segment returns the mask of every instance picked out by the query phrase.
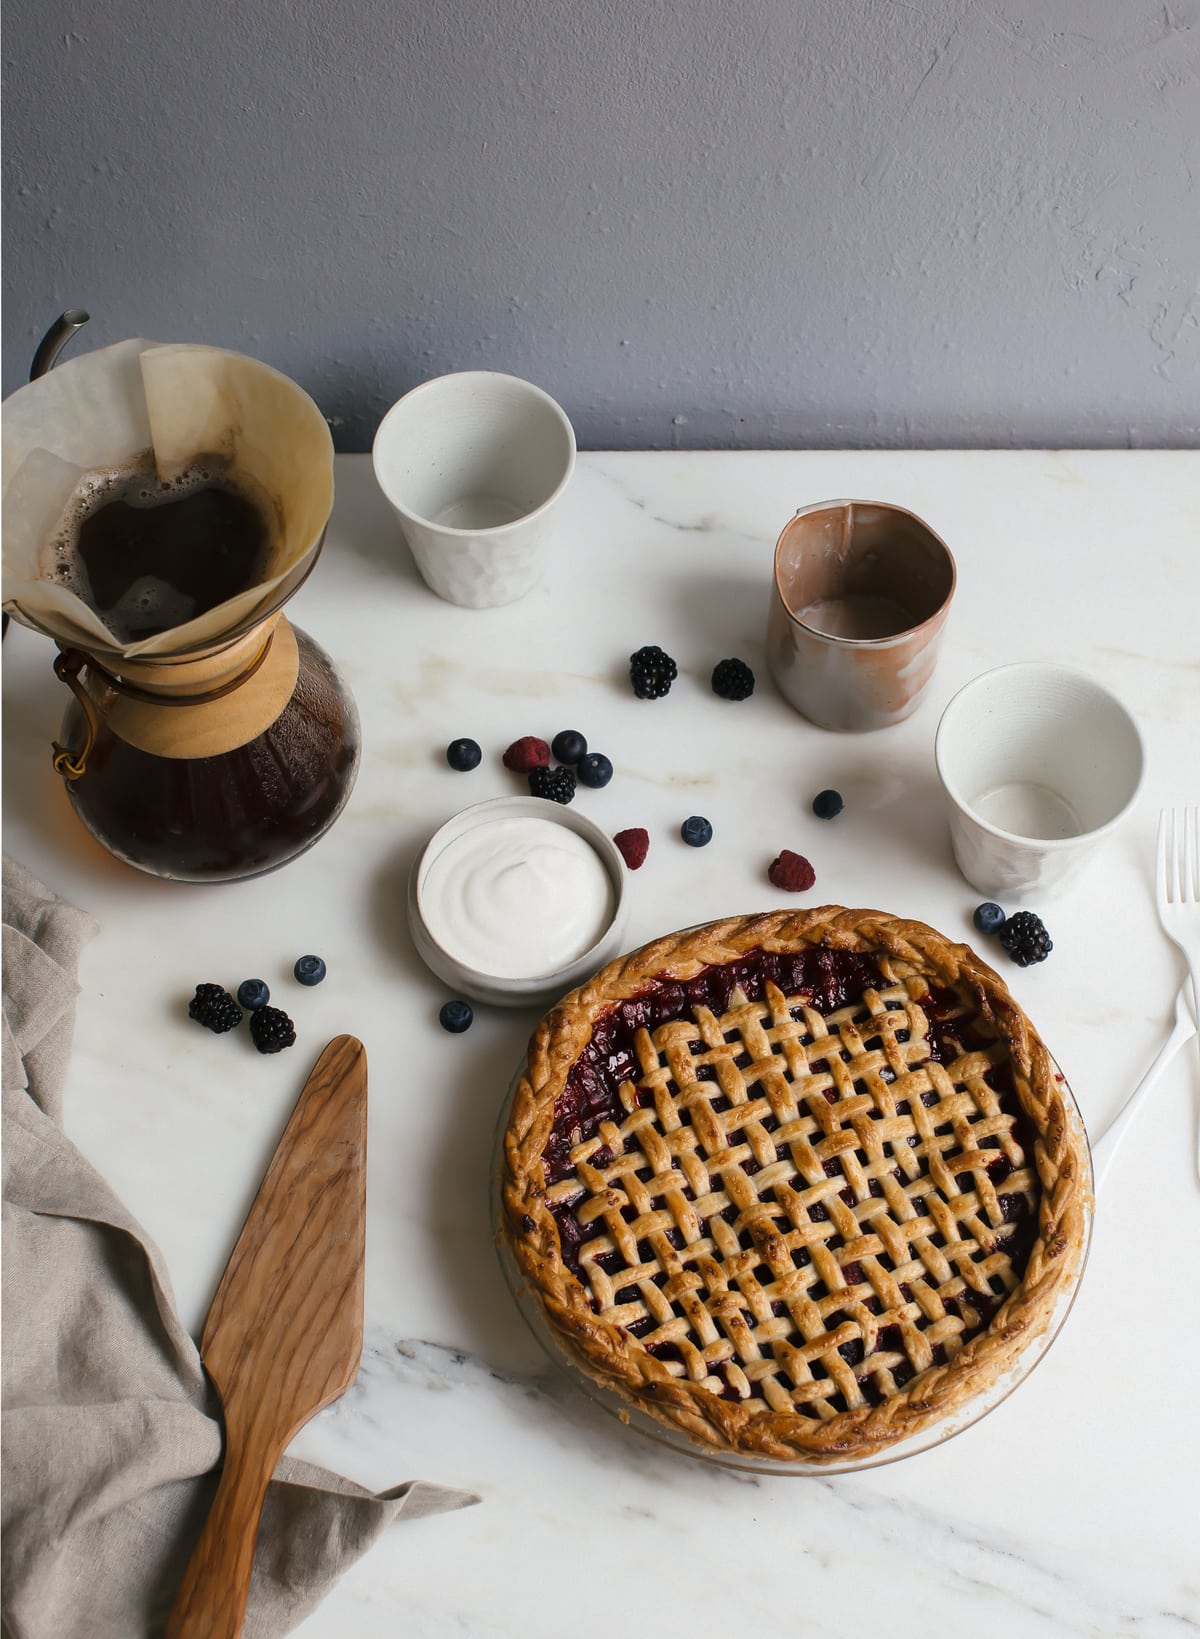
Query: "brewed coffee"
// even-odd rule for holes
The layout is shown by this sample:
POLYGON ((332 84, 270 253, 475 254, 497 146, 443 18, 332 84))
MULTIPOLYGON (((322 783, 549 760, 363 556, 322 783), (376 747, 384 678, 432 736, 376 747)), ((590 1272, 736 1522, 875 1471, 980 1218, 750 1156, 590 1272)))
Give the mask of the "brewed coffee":
POLYGON ((149 637, 189 621, 255 585, 267 575, 272 546, 272 526, 266 509, 229 475, 228 464, 220 457, 199 458, 172 479, 160 480, 149 456, 115 473, 91 473, 53 543, 51 574, 92 607, 122 644, 149 637))
MULTIPOLYGON (((354 701, 342 688, 329 656, 306 634, 294 628, 299 654, 299 671, 294 693, 276 720, 253 740, 226 753, 198 758, 156 756, 120 739, 104 719, 98 723, 83 776, 66 787, 83 825, 116 857, 152 874, 183 881, 212 882, 238 879, 270 871, 298 856, 319 839, 341 811, 353 789, 360 753, 360 728, 354 701)), ((69 703, 61 736, 71 746, 84 744, 88 728, 77 701, 69 703)))

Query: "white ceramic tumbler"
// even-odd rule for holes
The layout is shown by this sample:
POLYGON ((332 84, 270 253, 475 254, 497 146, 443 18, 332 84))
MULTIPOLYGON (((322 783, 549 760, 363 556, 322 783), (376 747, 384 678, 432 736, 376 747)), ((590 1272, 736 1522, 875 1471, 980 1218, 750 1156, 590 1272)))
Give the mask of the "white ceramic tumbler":
POLYGON ((374 472, 382 492, 393 507, 422 578, 437 595, 462 607, 487 608, 514 602, 541 579, 554 510, 573 472, 577 450, 573 428, 563 409, 542 389, 517 377, 484 370, 447 374, 420 384, 391 407, 378 428, 373 445, 374 472))
POLYGON ((1086 674, 1056 663, 1026 662, 1004 666, 978 676, 953 697, 941 717, 934 746, 937 772, 948 799, 953 850, 962 876, 980 892, 997 898, 1053 895, 1073 880, 1128 811, 1139 791, 1144 769, 1143 743, 1134 719, 1120 701, 1086 674))

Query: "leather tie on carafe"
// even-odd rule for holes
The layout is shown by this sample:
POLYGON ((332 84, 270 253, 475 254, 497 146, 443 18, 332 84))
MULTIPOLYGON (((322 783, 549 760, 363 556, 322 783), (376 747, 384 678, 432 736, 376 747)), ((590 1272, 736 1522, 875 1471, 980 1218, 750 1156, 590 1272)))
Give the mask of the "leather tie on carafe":
POLYGON ((119 670, 80 649, 66 648, 55 659, 54 672, 71 690, 84 716, 82 746, 53 743, 53 766, 69 783, 82 777, 101 723, 124 742, 154 756, 188 759, 217 756, 253 741, 281 715, 297 683, 299 660, 295 632, 283 614, 276 614, 236 639, 197 656, 164 657, 125 663, 119 670))

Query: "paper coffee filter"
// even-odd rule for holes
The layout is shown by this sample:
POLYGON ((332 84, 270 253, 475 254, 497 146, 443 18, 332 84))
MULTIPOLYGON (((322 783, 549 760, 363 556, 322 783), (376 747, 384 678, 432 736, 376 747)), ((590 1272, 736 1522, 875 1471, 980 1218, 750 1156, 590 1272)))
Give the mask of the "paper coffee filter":
POLYGON ((227 350, 192 344, 163 345, 135 338, 73 359, 12 394, 3 407, 3 606, 12 616, 66 644, 129 658, 180 653, 204 647, 272 612, 303 579, 320 545, 333 501, 333 447, 328 428, 315 402, 294 382, 266 364, 227 350), (129 465, 151 449, 159 477, 167 479, 202 456, 221 456, 229 461, 229 475, 263 505, 276 526, 268 572, 260 582, 192 620, 125 645, 77 595, 48 578, 49 549, 87 474, 129 465))

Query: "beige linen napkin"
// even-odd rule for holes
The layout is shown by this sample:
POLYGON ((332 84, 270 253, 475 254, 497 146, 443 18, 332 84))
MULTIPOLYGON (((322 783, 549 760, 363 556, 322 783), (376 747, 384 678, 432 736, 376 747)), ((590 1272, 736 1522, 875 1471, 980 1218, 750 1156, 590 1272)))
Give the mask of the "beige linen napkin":
MULTIPOLYGON (((214 1491, 221 1450, 220 1426, 195 1345, 176 1315, 161 1254, 61 1129, 61 1090, 71 1049, 79 948, 97 930, 91 920, 7 858, 3 870, 3 1469, 0 1609, 5 1639, 149 1639, 160 1632, 214 1491)), ((272 1639, 293 1629, 390 1521, 457 1508, 478 1500, 471 1494, 414 1481, 377 1495, 315 1467, 284 1457, 267 1492, 245 1626, 246 1639, 272 1639)))

